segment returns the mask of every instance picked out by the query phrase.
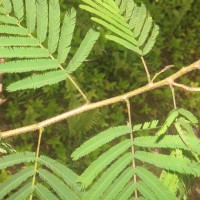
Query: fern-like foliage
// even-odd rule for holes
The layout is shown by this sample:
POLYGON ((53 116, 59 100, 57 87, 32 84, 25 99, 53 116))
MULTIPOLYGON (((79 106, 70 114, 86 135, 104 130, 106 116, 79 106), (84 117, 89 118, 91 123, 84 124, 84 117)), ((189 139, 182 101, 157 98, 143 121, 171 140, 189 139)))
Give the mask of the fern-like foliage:
MULTIPOLYGON (((80 114, 77 116, 72 117, 67 120, 69 133, 68 131, 68 133, 69 137, 73 139, 73 137, 78 138, 84 134, 92 129, 97 123, 100 116, 100 113, 98 109, 96 110, 92 110, 88 112, 80 114)), ((78 92, 76 95, 76 91, 70 81, 67 81, 67 86, 70 97, 69 103, 68 110, 71 110, 75 108, 80 105, 80 106, 84 103, 82 99, 82 97, 78 92)))
MULTIPOLYGON (((163 182, 170 190, 171 191, 174 193, 178 193, 179 190, 179 196, 181 196, 186 195, 184 189, 184 192, 181 192, 180 186, 184 185, 184 183, 181 179, 181 178, 178 173, 173 172, 171 171, 163 170, 160 176, 160 177, 163 182)), ((175 157, 183 158, 183 155, 182 150, 177 149, 173 151, 172 151, 171 155, 175 157)), ((181 197, 180 199, 182 199, 181 197)))
POLYGON ((157 199, 163 200, 164 199, 177 199, 177 194, 180 174, 188 175, 192 175, 195 177, 200 177, 200 163, 199 161, 200 149, 199 145, 200 141, 195 135, 195 128, 197 124, 197 119, 193 114, 186 110, 182 109, 176 109, 171 112, 163 125, 159 126, 157 120, 136 125, 130 130, 130 126, 120 126, 109 129, 98 134, 86 142, 73 152, 72 157, 75 161, 76 160, 85 156, 106 144, 111 144, 111 147, 100 155, 88 166, 78 179, 78 181, 87 192, 83 195, 83 199, 105 199, 109 200, 114 199, 128 199, 133 196, 136 190, 140 192, 141 198, 154 200, 157 199), (161 179, 155 175, 149 170, 143 166, 139 166, 135 163, 144 163, 144 162, 155 166, 164 170, 161 179), (131 135, 132 131, 154 131, 156 136, 144 136, 136 137, 134 140, 126 139, 127 135, 131 135), (169 154, 155 153, 151 150, 152 148, 163 149, 171 149, 174 153, 169 154), (166 132, 170 130, 171 126, 176 127, 179 123, 179 128, 176 134, 166 135, 166 132), (116 142, 116 138, 121 138, 120 142, 116 142), (160 130, 162 130, 162 134, 157 134, 160 130), (170 180, 173 186, 168 184, 170 180), (189 154, 192 156, 185 156, 189 154))
POLYGON ((91 51, 94 44, 98 38, 99 33, 90 28, 89 32, 86 35, 77 51, 70 61, 66 63, 67 58, 71 47, 71 43, 76 21, 76 10, 73 8, 67 11, 62 24, 61 23, 59 0, 49 0, 51 1, 43 0, 32 1, 26 0, 25 2, 22 0, 4 0, 0 2, 0 58, 6 58, 7 62, 0 64, 0 73, 10 73, 37 72, 37 74, 33 74, 26 78, 12 84, 8 86, 7 90, 12 91, 36 88, 57 83, 66 80, 69 74, 77 70, 89 54, 91 51), (15 59, 10 62, 10 58, 15 59), (48 45, 45 47, 46 42, 48 45), (43 73, 40 71, 46 71, 43 73))
POLYGON ((12 200, 19 199, 17 200, 26 199, 32 195, 40 199, 62 199, 77 200, 81 199, 82 193, 80 189, 76 183, 78 176, 72 171, 64 165, 60 163, 45 156, 41 156, 36 160, 35 153, 31 152, 25 152, 23 153, 16 153, 9 155, 0 158, 0 169, 4 169, 8 167, 12 167, 16 165, 29 163, 29 167, 26 167, 20 170, 5 181, 0 184, 0 199, 8 199, 12 200), (35 162, 39 163, 39 168, 35 171, 35 162), (37 177, 36 180, 36 184, 33 184, 33 177, 37 177))
POLYGON ((9 144, 8 143, 0 142, 0 153, 5 154, 9 153, 13 153, 16 152, 14 148, 9 144))
POLYGON ((105 36, 107 39, 115 42, 135 52, 141 56, 148 54, 155 44, 156 38, 159 32, 159 27, 153 22, 152 18, 146 8, 144 4, 139 5, 132 0, 121 1, 115 0, 93 0, 95 1, 89 0, 81 0, 84 4, 79 7, 95 15, 96 16, 91 18, 93 21, 101 25, 113 33, 105 36))
MULTIPOLYGON (((176 119, 175 123, 174 123, 179 136, 166 136, 162 139, 162 141, 166 139, 168 137, 168 138, 172 137, 170 143, 175 139, 176 141, 173 145, 181 144, 182 143, 185 147, 181 147, 178 145, 176 150, 172 151, 171 155, 180 160, 175 160, 178 162, 180 161, 180 166, 182 161, 185 160, 186 162, 190 162, 188 164, 189 167, 192 164, 187 157, 186 159, 184 155, 184 150, 190 151, 192 155, 196 160, 199 165, 199 148, 198 150, 199 145, 199 141, 196 137, 195 129, 197 125, 198 121, 196 117, 190 112, 184 109, 178 109, 173 112, 177 112, 182 115, 181 117, 177 118, 176 119), (176 140, 180 140, 180 143, 176 140), (173 137, 177 137, 176 139, 173 137)), ((161 178, 165 185, 173 192, 177 194, 179 199, 187 199, 188 193, 188 192, 185 185, 183 179, 182 181, 182 176, 179 175, 179 173, 169 170, 164 170, 161 174, 161 178)), ((190 172, 190 174, 194 172, 194 176, 196 171, 195 169, 190 172)), ((182 168, 179 166, 180 170, 184 170, 184 168, 180 169, 182 168)), ((188 172, 191 170, 189 169, 186 171, 188 172)), ((164 127, 167 124, 165 123, 164 127)), ((158 142, 158 137, 157 140, 158 142)))

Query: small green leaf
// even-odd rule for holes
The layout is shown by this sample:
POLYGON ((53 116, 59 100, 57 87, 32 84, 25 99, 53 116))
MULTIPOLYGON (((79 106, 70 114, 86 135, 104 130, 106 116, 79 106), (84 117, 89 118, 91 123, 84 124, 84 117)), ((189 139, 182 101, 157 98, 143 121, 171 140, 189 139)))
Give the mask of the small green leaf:
POLYGON ((67 77, 67 73, 63 70, 60 70, 56 71, 50 72, 43 74, 37 75, 26 78, 14 83, 10 84, 7 88, 8 91, 13 92, 18 90, 33 89, 42 87, 42 86, 55 84, 59 82, 64 81, 67 77))
POLYGON ((92 29, 90 29, 83 40, 78 50, 69 63, 69 64, 66 70, 68 72, 66 73, 71 73, 78 69, 80 66, 88 56, 92 49, 94 45, 100 34, 99 32, 95 31, 92 29))

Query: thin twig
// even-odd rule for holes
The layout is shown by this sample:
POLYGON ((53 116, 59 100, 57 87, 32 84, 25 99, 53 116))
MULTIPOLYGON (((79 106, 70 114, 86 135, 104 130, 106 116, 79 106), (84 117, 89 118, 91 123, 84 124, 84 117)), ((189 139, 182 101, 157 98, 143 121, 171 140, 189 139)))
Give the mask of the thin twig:
MULTIPOLYGON (((40 128, 39 133, 38 141, 36 153, 35 160, 36 158, 35 162, 34 171, 35 172, 32 180, 32 187, 36 186, 35 185, 37 171, 38 165, 38 161, 40 149, 41 141, 43 130, 44 129, 40 128)), ((29 199, 32 200, 33 196, 32 193, 29 199)))
POLYGON ((86 102, 86 104, 90 103, 89 99, 87 97, 77 84, 69 74, 68 77, 71 82, 79 92, 82 96, 86 102))
POLYGON ((133 97, 138 95, 164 86, 168 86, 177 79, 186 74, 197 69, 200 69, 200 60, 188 66, 181 69, 177 72, 170 76, 160 81, 154 83, 150 83, 144 86, 134 90, 118 96, 104 100, 94 103, 85 104, 85 105, 79 107, 56 116, 43 121, 35 124, 15 129, 3 132, 0 133, 1 137, 1 138, 5 138, 17 135, 24 133, 35 131, 48 126, 54 124, 71 117, 82 113, 87 111, 106 106, 116 103, 125 101, 124 100, 124 99, 133 97))
POLYGON ((182 88, 184 90, 192 92, 200 92, 200 87, 190 87, 183 84, 179 84, 175 82, 173 82, 172 85, 178 87, 178 88, 182 88))
MULTIPOLYGON (((131 108, 129 99, 126 98, 125 100, 126 102, 128 113, 128 118, 129 124, 127 125, 129 125, 131 130, 132 130, 130 134, 130 138, 133 144, 134 139, 132 127, 131 111, 131 108)), ((132 166, 135 171, 136 166, 134 157, 132 161, 132 166)), ((135 152, 134 145, 132 145, 131 148, 132 153, 134 156, 135 152)), ((136 186, 137 182, 137 178, 135 173, 134 175, 134 183, 136 186)), ((136 200, 138 197, 138 193, 136 188, 135 190, 135 196, 136 200)))
POLYGON ((146 73, 148 82, 149 84, 151 81, 151 79, 149 71, 145 61, 143 57, 141 55, 141 59, 143 63, 146 73))
POLYGON ((152 78, 151 82, 153 82, 159 75, 163 73, 169 69, 173 67, 175 67, 175 65, 167 65, 169 66, 165 66, 160 72, 156 73, 154 77, 152 78))
POLYGON ((176 100, 174 87, 171 85, 170 84, 170 88, 172 92, 173 102, 175 110, 177 107, 176 100))

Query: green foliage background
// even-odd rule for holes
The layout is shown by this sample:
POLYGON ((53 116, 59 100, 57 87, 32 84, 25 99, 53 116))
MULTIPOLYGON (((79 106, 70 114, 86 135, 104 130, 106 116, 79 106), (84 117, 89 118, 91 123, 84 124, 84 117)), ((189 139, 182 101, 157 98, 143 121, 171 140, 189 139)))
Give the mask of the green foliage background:
MULTIPOLYGON (((199 59, 200 51, 200 41, 198 35, 200 28, 199 8, 200 0, 173 0, 169 1, 159 0, 146 1, 145 3, 151 11, 152 15, 156 22, 160 27, 160 34, 153 50, 147 57, 147 63, 152 74, 156 73, 167 65, 173 64, 176 66, 164 74, 160 78, 173 73, 183 66, 191 63, 199 59)), ((98 41, 90 57, 85 63, 81 69, 73 75, 83 90, 92 101, 97 101, 121 94, 146 84, 146 76, 141 63, 137 56, 120 46, 108 41, 101 37, 98 41)), ((110 126, 114 126, 124 124, 127 120, 127 113, 126 106, 122 104, 117 104, 93 112, 87 113, 49 127, 45 131, 42 142, 42 153, 68 164, 70 168, 74 169, 78 172, 82 171, 91 161, 93 156, 96 156, 96 153, 80 164, 72 162, 70 156, 74 149, 86 140, 96 133, 110 126), (87 120, 93 114, 93 120, 87 120)), ((66 82, 36 90, 25 91, 14 93, 7 93, 5 90, 3 94, 7 100, 0 108, 0 130, 6 130, 34 123, 56 115, 82 104, 80 96, 70 83, 66 82)), ((171 91, 167 88, 162 88, 153 92, 141 95, 132 99, 132 113, 134 122, 138 123, 157 118, 161 119, 167 116, 172 107, 172 102, 171 91)), ((75 31, 75 36, 73 39, 73 50, 76 50, 83 38, 86 32, 91 26, 95 26, 89 19, 89 14, 77 8, 81 1, 66 0, 62 0, 61 3, 63 10, 72 6, 78 9, 78 22, 75 31)), ((179 90, 176 91, 178 106, 192 111, 199 119, 200 115, 199 105, 200 99, 199 94, 192 93, 192 94, 179 90)), ((36 150, 37 134, 33 133, 15 137, 9 141, 18 150, 36 150)), ((180 80, 186 84, 192 84, 192 86, 199 86, 198 74, 195 72, 180 80)), ((7 75, 3 77, 4 87, 14 80, 19 79, 18 75, 7 75)), ((1 178, 7 176, 3 171, 1 178)), ((106 33, 101 29, 102 36, 106 33)))

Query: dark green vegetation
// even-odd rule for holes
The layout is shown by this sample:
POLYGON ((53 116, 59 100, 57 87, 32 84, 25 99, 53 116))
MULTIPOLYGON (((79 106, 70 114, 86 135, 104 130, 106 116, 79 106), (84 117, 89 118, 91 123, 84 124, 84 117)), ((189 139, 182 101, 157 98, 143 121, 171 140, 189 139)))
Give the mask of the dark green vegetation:
MULTIPOLYGON (((186 1, 150 1, 146 3, 151 12, 153 17, 160 28, 160 33, 156 45, 146 59, 148 65, 151 73, 154 73, 168 65, 175 64, 175 68, 170 69, 165 75, 171 74, 181 67, 191 63, 199 58, 200 49, 198 48, 200 45, 198 34, 200 30, 199 10, 198 6, 200 1, 186 1)), ((146 81, 146 77, 140 60, 129 51, 122 47, 112 42, 105 40, 103 35, 107 32, 101 28, 101 37, 96 44, 93 52, 85 62, 81 69, 73 75, 80 86, 92 101, 96 101, 120 94, 143 85, 146 81)), ((49 127, 45 131, 42 142, 41 153, 66 163, 77 172, 82 172, 85 167, 96 156, 97 152, 93 153, 90 157, 81 161, 81 165, 77 162, 72 163, 70 156, 73 150, 93 135, 111 126, 116 126, 127 123, 127 113, 126 106, 122 104, 117 104, 112 106, 78 116, 49 127)), ((54 86, 46 87, 41 89, 12 93, 7 93, 5 90, 3 94, 7 101, 1 107, 0 122, 2 131, 34 123, 73 108, 83 103, 79 95, 69 81, 54 86)), ((140 123, 158 118, 162 120, 166 117, 168 112, 173 109, 171 91, 167 88, 163 88, 150 93, 143 94, 132 99, 133 107, 133 119, 134 123, 140 123)), ((183 107, 194 112, 199 119, 200 114, 199 107, 200 98, 198 93, 188 93, 181 90, 177 90, 177 100, 178 107, 183 107)), ((78 20, 73 41, 73 47, 72 51, 77 49, 86 33, 91 26, 95 26, 89 19, 88 13, 78 10, 78 20)), ((26 134, 26 135, 12 138, 10 142, 19 151, 27 150, 30 151, 36 149, 37 138, 36 134, 26 134)), ((192 80, 192 86, 198 86, 199 82, 197 78, 200 75, 194 72, 184 78, 183 82, 188 83, 192 80)), ((21 75, 6 75, 3 79, 3 83, 5 87, 14 80, 18 80, 21 75)), ((66 1, 66 5, 71 5, 78 9, 78 8, 79 1, 66 1)), ((62 1, 63 10, 67 9, 63 1, 62 1)), ((1 172, 5 177, 5 172, 1 172)))

